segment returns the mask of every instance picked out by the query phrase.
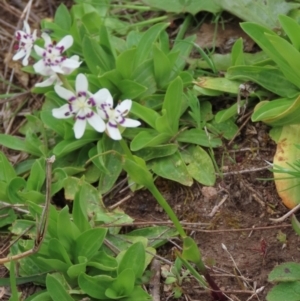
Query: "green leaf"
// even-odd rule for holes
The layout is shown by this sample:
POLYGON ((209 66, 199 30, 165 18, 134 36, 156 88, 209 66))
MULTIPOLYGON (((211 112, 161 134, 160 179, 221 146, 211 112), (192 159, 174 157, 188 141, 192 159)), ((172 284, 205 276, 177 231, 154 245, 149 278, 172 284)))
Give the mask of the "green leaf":
POLYGON ((107 289, 114 280, 114 279, 108 276, 104 275, 90 276, 84 273, 83 273, 79 275, 78 280, 79 287, 88 295, 94 298, 102 300, 103 298, 104 300, 107 298, 105 294, 106 289, 107 289))
POLYGON ((78 229, 74 223, 70 220, 69 210, 67 206, 65 206, 60 212, 58 216, 57 226, 57 230, 58 238, 66 250, 69 254, 73 251, 75 246, 75 242, 80 233, 78 229))
POLYGON ((187 186, 192 186, 193 182, 192 178, 189 173, 187 167, 182 159, 181 155, 177 150, 177 152, 170 156, 158 159, 155 160, 150 166, 154 173, 158 174, 157 175, 167 179, 175 181, 187 186))
POLYGON ((81 20, 89 36, 98 36, 103 23, 103 21, 101 17, 97 12, 93 11, 84 15, 81 20))
POLYGON ((54 22, 61 28, 68 31, 70 29, 72 20, 69 12, 66 6, 62 3, 61 3, 56 10, 54 18, 54 22))
POLYGON ((300 265, 299 263, 291 262, 286 262, 288 263, 284 263, 277 266, 272 270, 268 276, 268 281, 273 282, 283 282, 296 281, 300 281, 300 265))
POLYGON ((74 301, 74 300, 65 289, 61 283, 60 280, 55 277, 55 275, 49 274, 48 274, 46 278, 46 282, 47 290, 53 300, 55 300, 74 301))
POLYGON ((151 109, 144 105, 137 103, 138 102, 133 102, 132 104, 131 113, 132 113, 140 119, 141 119, 153 128, 155 128, 155 124, 156 120, 160 115, 154 110, 151 109))
POLYGON ((159 49, 157 45, 153 45, 153 54, 154 72, 158 87, 164 87, 168 81, 169 78, 171 74, 172 66, 166 54, 160 49, 159 49))
MULTIPOLYGON (((119 176, 122 170, 122 164, 120 154, 122 151, 121 147, 118 141, 115 141, 106 135, 102 138, 102 153, 106 153, 102 157, 106 170, 110 171, 107 173, 101 173, 99 181, 98 188, 99 192, 103 194, 107 192, 112 188, 119 176)), ((101 150, 99 147, 98 149, 100 152, 101 150)))
MULTIPOLYGON (((7 225, 11 225, 17 218, 17 216, 12 208, 7 208, 9 207, 3 208, 0 207, 1 216, 0 223, 0 228, 2 228, 7 225)), ((1 185, 0 188, 1 190, 1 185)))
POLYGON ((87 259, 88 260, 94 256, 97 253, 101 246, 105 238, 107 231, 107 229, 103 228, 93 228, 95 229, 90 229, 80 234, 76 240, 75 248, 74 253, 75 251, 75 258, 82 256, 86 257, 87 259))
POLYGON ((278 18, 281 25, 284 31, 288 36, 296 50, 300 51, 300 44, 299 33, 300 27, 296 20, 292 19, 292 18, 285 15, 279 15, 278 18))
POLYGON ((130 246, 123 256, 119 264, 118 271, 119 276, 122 272, 128 271, 128 269, 132 270, 134 272, 135 278, 140 278, 142 275, 144 271, 145 265, 145 249, 142 243, 141 242, 137 242, 130 246))
POLYGON ((45 173, 46 175, 45 168, 45 160, 44 158, 40 158, 35 161, 31 168, 30 174, 28 178, 26 187, 28 191, 29 190, 41 191, 41 189, 44 183, 45 179, 45 173))
POLYGON ((235 79, 248 81, 249 80, 254 82, 258 84, 268 90, 278 95, 285 97, 293 97, 299 93, 299 89, 287 79, 281 71, 273 67, 269 67, 265 66, 264 67, 256 66, 236 66, 234 67, 230 67, 227 72, 226 77, 233 80, 235 79))
POLYGON ((296 282, 291 282, 281 283, 277 285, 271 289, 266 297, 266 301, 281 301, 285 300, 292 301, 300 301, 300 282, 298 281, 294 281, 296 282))
POLYGON ((134 289, 130 295, 130 296, 122 298, 122 301, 130 301, 135 300, 144 301, 148 301, 152 300, 152 297, 139 286, 135 286, 134 289))
POLYGON ((132 48, 134 49, 129 49, 123 52, 117 57, 116 64, 116 68, 117 70, 121 75, 124 79, 132 79, 133 69, 134 64, 134 60, 131 58, 135 57, 136 52, 136 48, 132 48))
POLYGON ((134 59, 134 65, 133 69, 135 69, 148 59, 149 54, 152 49, 152 46, 157 39, 161 31, 165 29, 170 24, 166 23, 159 23, 150 27, 143 35, 137 47, 136 52, 134 59))
POLYGON ((130 147, 132 151, 137 151, 143 149, 141 148, 149 147, 153 147, 168 142, 172 137, 173 136, 167 133, 158 133, 157 131, 153 130, 148 130, 146 131, 141 129, 141 133, 140 131, 131 142, 130 147))
POLYGON ((300 224, 296 216, 293 214, 292 217, 291 221, 292 225, 293 228, 295 232, 299 235, 300 235, 300 224))
POLYGON ((190 146, 185 150, 181 151, 183 158, 187 165, 187 169, 190 176, 192 176, 195 180, 204 185, 209 186, 214 186, 216 178, 214 166, 210 157, 200 146, 190 146))
POLYGON ((14 150, 20 151, 34 155, 39 157, 40 156, 42 155, 41 152, 34 147, 32 147, 21 138, 4 134, 0 134, 0 145, 1 145, 14 150))
POLYGON ((184 1, 178 0, 163 0, 165 1, 157 0, 143 0, 142 2, 148 5, 161 10, 169 12, 173 12, 178 14, 185 13, 189 13, 194 15, 201 11, 207 11, 215 14, 222 10, 221 9, 220 5, 214 1, 206 0, 202 1, 194 0, 188 0, 184 1))
POLYGON ((124 155, 123 162, 123 167, 124 169, 135 183, 142 185, 146 187, 152 186, 153 184, 152 174, 149 171, 144 160, 141 158, 134 156, 132 158, 125 156, 124 155))
POLYGON ((103 251, 99 251, 93 256, 87 264, 87 266, 94 267, 100 270, 105 271, 112 271, 117 270, 118 266, 118 264, 117 260, 113 257, 108 255, 107 253, 103 251))
POLYGON ((136 152, 135 155, 142 158, 143 160, 148 161, 152 159, 165 157, 174 154, 178 149, 178 145, 174 144, 169 144, 165 145, 162 145, 154 147, 150 147, 144 148, 136 152))
POLYGON ((9 184, 8 184, 6 193, 9 200, 12 204, 20 204, 24 203, 24 199, 20 197, 19 192, 23 190, 26 186, 26 182, 23 178, 19 177, 15 177, 17 178, 12 179, 9 184))
POLYGON ((179 119, 181 114, 181 110, 183 94, 183 85, 181 80, 178 76, 174 81, 172 81, 168 87, 164 100, 162 109, 163 115, 162 117, 158 117, 156 121, 156 129, 161 133, 167 133, 171 135, 175 135, 177 133, 179 124, 179 119))
POLYGON ((117 279, 113 281, 109 287, 105 292, 105 295, 110 299, 120 299, 120 298, 128 296, 133 292, 135 280, 135 275, 133 270, 129 268, 125 270, 124 270, 118 275, 117 279))
POLYGON ((50 295, 49 292, 45 291, 40 291, 32 295, 28 298, 27 297, 26 301, 53 301, 53 300, 50 295))
POLYGON ((222 145, 222 142, 220 138, 216 138, 212 135, 208 136, 206 132, 204 130, 200 129, 190 129, 180 133, 177 137, 177 141, 182 142, 195 144, 207 147, 217 147, 222 145))
POLYGON ((86 271, 86 268, 88 260, 84 256, 80 256, 77 258, 77 262, 79 263, 73 265, 69 267, 67 271, 67 275, 72 279, 76 279, 77 281, 78 276, 86 271))
POLYGON ((53 238, 49 241, 48 246, 48 251, 51 258, 60 260, 60 261, 64 262, 71 267, 72 263, 69 256, 69 255, 66 250, 62 244, 58 239, 54 238, 53 238))
POLYGON ((53 116, 51 111, 41 111, 40 114, 41 119, 45 125, 51 129, 59 135, 59 136, 64 137, 65 133, 65 130, 64 123, 60 122, 57 122, 57 119, 54 117, 53 116))
POLYGON ((121 80, 119 84, 119 88, 122 93, 122 99, 134 99, 138 97, 148 89, 147 86, 142 85, 132 80, 128 79, 123 79, 125 80, 121 80))
POLYGON ((12 165, 8 160, 4 153, 0 151, 0 181, 2 181, 6 183, 8 183, 14 178, 17 176, 15 171, 12 165))
POLYGON ((199 248, 195 241, 190 237, 185 237, 183 241, 183 248, 182 257, 186 260, 196 263, 202 262, 201 255, 199 248))
POLYGON ((240 38, 238 39, 237 39, 232 48, 231 54, 232 58, 232 66, 241 65, 245 65, 243 49, 243 40, 244 39, 240 38))

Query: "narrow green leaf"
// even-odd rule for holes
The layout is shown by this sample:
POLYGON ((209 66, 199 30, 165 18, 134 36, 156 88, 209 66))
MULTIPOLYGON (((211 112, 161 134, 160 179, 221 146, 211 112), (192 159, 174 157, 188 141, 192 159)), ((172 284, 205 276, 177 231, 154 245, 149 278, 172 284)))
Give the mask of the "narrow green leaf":
POLYGON ((54 18, 54 22, 61 28, 65 30, 69 30, 71 26, 71 22, 72 22, 70 14, 66 6, 62 3, 61 3, 56 10, 54 18))
POLYGON ((16 173, 12 165, 8 160, 4 153, 0 151, 0 181, 2 181, 6 183, 9 183, 12 179, 16 177, 16 173))
POLYGON ((164 143, 168 142, 172 137, 170 134, 164 133, 158 133, 157 131, 153 130, 144 131, 144 129, 135 136, 135 137, 131 142, 130 147, 132 151, 137 151, 143 149, 141 148, 157 146, 164 143))
POLYGON ((46 278, 46 282, 47 290, 53 300, 54 300, 75 301, 65 289, 61 283, 54 275, 50 274, 48 274, 46 278))

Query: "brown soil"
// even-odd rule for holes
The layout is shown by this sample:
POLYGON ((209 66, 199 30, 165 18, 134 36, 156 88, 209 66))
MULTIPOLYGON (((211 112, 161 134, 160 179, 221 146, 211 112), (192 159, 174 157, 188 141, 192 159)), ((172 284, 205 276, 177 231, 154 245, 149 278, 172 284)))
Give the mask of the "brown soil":
MULTIPOLYGON (((265 296, 272 286, 267 280, 269 272, 278 264, 283 262, 300 260, 300 254, 297 246, 299 239, 292 229, 289 220, 277 224, 268 219, 280 217, 287 211, 278 198, 273 181, 260 180, 263 178, 271 178, 272 174, 266 169, 259 169, 267 165, 263 160, 272 161, 275 150, 275 145, 268 137, 267 133, 268 129, 261 124, 254 124, 249 123, 235 141, 235 147, 230 146, 214 151, 217 164, 223 168, 215 186, 209 189, 196 183, 190 188, 158 178, 156 184, 175 211, 181 221, 192 225, 185 225, 188 232, 197 242, 207 265, 211 266, 210 273, 219 285, 232 300, 265 300, 265 296), (225 202, 212 214, 213 210, 221 201, 225 202), (255 295, 254 290, 263 287, 263 291, 255 295), (223 250, 221 243, 227 247, 228 252, 223 250), (282 240, 283 235, 286 235, 286 241, 282 240)), ((34 83, 34 79, 23 75, 20 70, 20 65, 12 62, 12 37, 18 23, 21 28, 20 18, 27 1, 10 1, 0 0, 1 8, 0 12, 1 28, 0 36, 1 48, 0 58, 1 64, 1 77, 9 81, 13 67, 15 70, 14 83, 28 90, 34 83)), ((138 222, 143 222, 149 225, 156 224, 167 221, 167 217, 158 206, 154 198, 146 191, 138 191, 121 207, 138 222)), ((24 106, 13 122, 6 124, 13 117, 4 115, 9 112, 8 107, 3 111, 5 101, 0 102, 0 108, 3 113, 0 120, 0 132, 7 130, 8 126, 12 129, 8 133, 16 132, 23 119, 21 112, 28 112, 34 109, 34 99, 30 99, 24 106)), ((183 295, 179 300, 207 301, 211 299, 210 294, 205 291, 192 279, 187 278, 182 285, 183 295)), ((60 2, 56 1, 40 1, 41 5, 33 6, 29 21, 37 27, 40 19, 50 14, 60 2)), ((168 260, 174 261, 174 243, 181 243, 175 239, 158 250, 159 255, 168 260)), ((164 287, 162 278, 161 283, 161 301, 175 300, 171 295, 170 289, 164 287)), ((32 285, 20 286, 25 295, 29 295, 37 288, 32 285)), ((10 108, 18 107, 25 98, 20 98, 12 103, 10 108)), ((2 266, 0 270, 0 277, 8 277, 7 270, 2 266)), ((4 295, 0 287, 0 300, 9 300, 9 295, 4 295)), ((1 84, 0 93, 8 92, 7 86, 1 84)), ((116 199, 121 199, 128 194, 128 190, 118 195, 116 199)), ((20 160, 20 157, 10 156, 11 161, 20 160)), ((111 206, 111 201, 106 197, 105 202, 111 206)), ((2 240, 1 246, 7 241, 2 240)))

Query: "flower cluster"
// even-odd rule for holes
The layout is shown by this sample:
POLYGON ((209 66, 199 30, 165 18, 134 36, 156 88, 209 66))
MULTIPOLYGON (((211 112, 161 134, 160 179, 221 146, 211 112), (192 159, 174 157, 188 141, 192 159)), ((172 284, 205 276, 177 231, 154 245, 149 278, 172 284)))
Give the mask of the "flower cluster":
POLYGON ((55 118, 62 119, 73 117, 75 120, 74 127, 75 137, 78 139, 82 137, 88 124, 98 132, 106 132, 113 140, 121 140, 122 138, 119 127, 136 127, 140 125, 140 121, 125 118, 132 106, 132 101, 127 99, 118 104, 114 110, 113 105, 113 99, 110 93, 106 88, 100 89, 97 93, 93 94, 88 91, 88 81, 85 75, 81 73, 77 75, 75 85, 75 92, 68 90, 62 86, 61 76, 70 74, 81 65, 79 57, 75 55, 69 58, 62 54, 73 45, 73 38, 70 34, 62 38, 57 44, 53 42, 48 34, 44 33, 41 36, 44 41, 44 48, 34 44, 37 38, 36 29, 32 34, 28 24, 24 21, 24 31, 17 31, 16 37, 19 42, 18 51, 14 56, 12 60, 17 60, 23 58, 22 63, 24 66, 28 65, 28 60, 33 47, 37 55, 42 58, 33 65, 33 67, 36 73, 48 77, 42 82, 35 85, 39 87, 44 87, 54 85, 55 92, 62 98, 68 102, 61 107, 52 110, 52 114, 55 118))

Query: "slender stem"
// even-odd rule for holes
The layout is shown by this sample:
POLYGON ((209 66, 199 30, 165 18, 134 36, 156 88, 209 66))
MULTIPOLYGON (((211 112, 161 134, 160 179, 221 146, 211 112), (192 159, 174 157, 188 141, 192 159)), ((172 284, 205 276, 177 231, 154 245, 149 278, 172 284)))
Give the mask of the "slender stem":
POLYGON ((175 39, 175 42, 177 42, 183 39, 186 32, 191 23, 192 19, 192 15, 190 14, 186 16, 182 24, 180 25, 178 34, 177 35, 175 39))
POLYGON ((136 5, 126 5, 116 4, 112 4, 111 7, 116 8, 129 9, 143 11, 150 11, 152 8, 148 6, 136 5))
POLYGON ((71 91, 75 92, 74 88, 72 87, 64 75, 57 73, 57 75, 62 82, 65 88, 71 91))
POLYGON ((183 238, 187 237, 187 236, 181 224, 176 215, 170 206, 162 195, 157 188, 153 182, 152 185, 148 187, 147 187, 150 191, 154 197, 155 197, 159 204, 164 210, 166 212, 176 228, 180 236, 183 238))
POLYGON ((155 18, 154 18, 144 21, 143 21, 136 23, 132 24, 131 27, 136 27, 140 26, 151 25, 151 24, 167 20, 168 18, 168 16, 163 16, 155 18))

